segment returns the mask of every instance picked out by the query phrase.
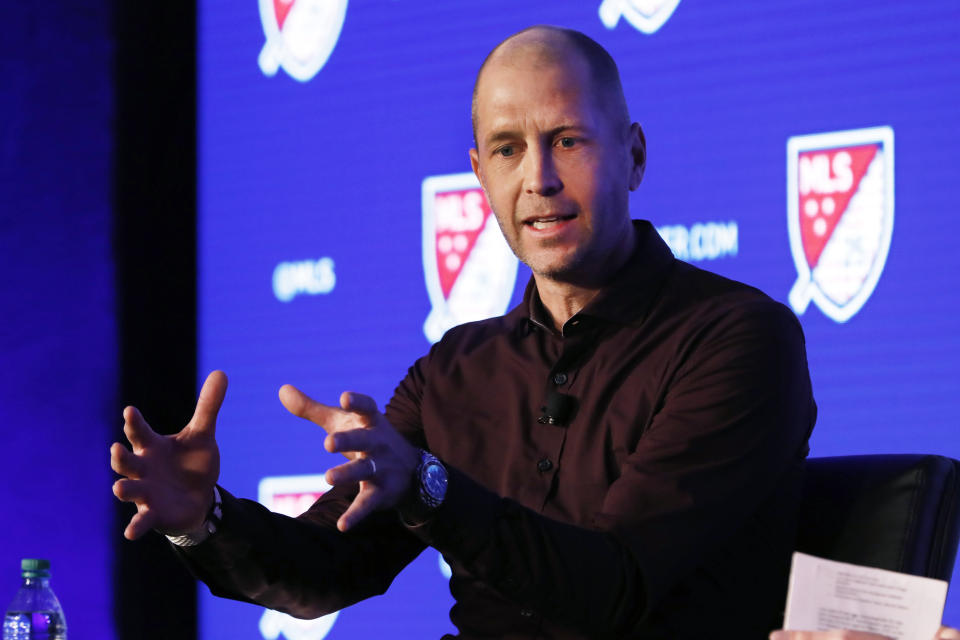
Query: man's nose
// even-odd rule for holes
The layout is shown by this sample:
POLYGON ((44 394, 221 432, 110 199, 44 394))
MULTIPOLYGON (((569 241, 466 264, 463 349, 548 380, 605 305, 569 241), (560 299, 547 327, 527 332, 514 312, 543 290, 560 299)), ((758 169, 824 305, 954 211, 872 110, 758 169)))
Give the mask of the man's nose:
POLYGON ((545 196, 554 195, 563 189, 563 184, 557 171, 550 147, 545 148, 539 145, 528 150, 524 158, 524 188, 527 193, 545 196))

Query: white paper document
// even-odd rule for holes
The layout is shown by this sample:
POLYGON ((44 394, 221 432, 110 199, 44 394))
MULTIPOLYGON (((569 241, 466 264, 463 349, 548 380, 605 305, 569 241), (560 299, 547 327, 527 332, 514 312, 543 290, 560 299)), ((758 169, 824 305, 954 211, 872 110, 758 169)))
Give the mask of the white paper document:
POLYGON ((948 584, 944 581, 828 560, 796 552, 793 556, 784 624, 784 630, 822 630, 841 629, 872 632, 900 640, 932 640, 940 627, 948 584))

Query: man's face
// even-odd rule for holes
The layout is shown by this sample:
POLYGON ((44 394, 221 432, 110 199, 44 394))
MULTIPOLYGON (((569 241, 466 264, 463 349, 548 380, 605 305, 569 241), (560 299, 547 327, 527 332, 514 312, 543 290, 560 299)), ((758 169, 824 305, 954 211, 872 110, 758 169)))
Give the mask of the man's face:
POLYGON ((518 258, 530 266, 534 274, 559 281, 592 282, 608 273, 604 258, 633 245, 633 233, 629 223, 628 192, 638 186, 643 172, 643 137, 638 125, 626 125, 602 105, 603 96, 590 80, 588 64, 573 53, 558 61, 536 62, 522 56, 487 64, 477 88, 476 119, 477 149, 471 150, 471 161, 507 241, 518 258))

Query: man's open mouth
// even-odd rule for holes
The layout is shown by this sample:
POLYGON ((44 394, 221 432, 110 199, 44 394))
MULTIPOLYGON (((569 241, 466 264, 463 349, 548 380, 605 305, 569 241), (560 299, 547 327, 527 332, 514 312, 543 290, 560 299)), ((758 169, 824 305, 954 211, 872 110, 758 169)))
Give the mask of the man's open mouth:
POLYGON ((577 214, 536 217, 524 221, 524 224, 538 230, 546 229, 555 224, 573 219, 577 217, 577 214))

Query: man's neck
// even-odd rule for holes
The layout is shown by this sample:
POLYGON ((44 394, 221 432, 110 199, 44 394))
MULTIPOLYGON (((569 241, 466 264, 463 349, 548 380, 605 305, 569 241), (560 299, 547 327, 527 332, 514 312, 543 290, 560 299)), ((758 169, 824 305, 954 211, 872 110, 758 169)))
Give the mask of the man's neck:
POLYGON ((534 275, 538 294, 544 310, 549 317, 555 329, 561 332, 565 323, 588 304, 600 291, 602 287, 585 287, 534 275))
POLYGON ((627 240, 605 261, 600 272, 576 282, 556 279, 540 274, 533 273, 538 294, 544 310, 549 316, 556 330, 561 332, 566 322, 585 307, 610 281, 613 277, 629 260, 635 248, 636 240, 631 228, 631 233, 626 236, 627 240))

